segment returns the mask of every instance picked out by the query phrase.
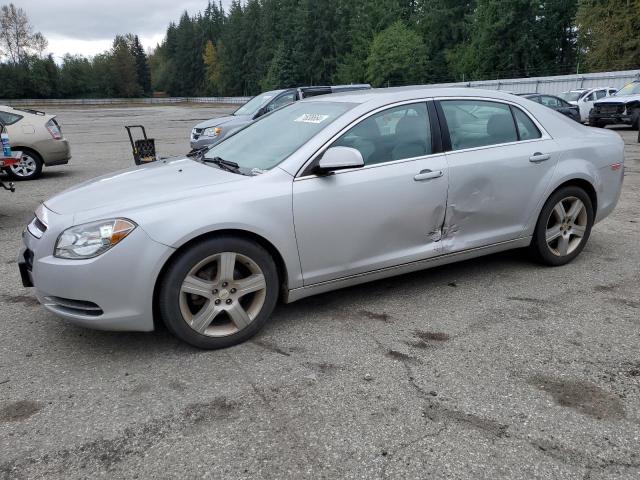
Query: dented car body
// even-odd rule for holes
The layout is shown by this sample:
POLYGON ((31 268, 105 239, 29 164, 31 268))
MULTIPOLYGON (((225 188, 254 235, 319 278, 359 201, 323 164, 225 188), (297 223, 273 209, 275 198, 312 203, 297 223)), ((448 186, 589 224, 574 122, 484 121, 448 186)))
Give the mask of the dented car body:
POLYGON ((34 282, 38 298, 49 310, 76 323, 95 328, 148 331, 154 329, 154 310, 163 276, 174 259, 196 243, 220 235, 248 239, 263 247, 278 267, 278 294, 286 303, 334 289, 531 244, 543 206, 556 190, 567 185, 579 186, 589 196, 595 223, 606 217, 616 205, 622 186, 623 142, 615 132, 585 127, 542 105, 515 96, 494 91, 408 87, 314 97, 275 111, 219 144, 200 159, 167 160, 103 177, 47 200, 25 234, 25 244, 18 258, 27 284, 34 282), (61 258, 55 254, 57 237, 72 227, 115 218, 127 220, 133 228, 129 236, 103 254, 86 259, 61 258), (352 164, 324 163, 330 152, 348 157, 352 164), (99 314, 86 312, 63 299, 99 306, 99 314))

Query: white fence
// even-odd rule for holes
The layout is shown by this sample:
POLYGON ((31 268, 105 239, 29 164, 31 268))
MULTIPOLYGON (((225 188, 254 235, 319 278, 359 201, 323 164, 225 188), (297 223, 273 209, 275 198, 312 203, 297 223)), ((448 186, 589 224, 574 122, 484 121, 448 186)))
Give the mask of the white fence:
POLYGON ((640 79, 640 70, 631 70, 627 71, 609 72, 583 74, 543 77, 497 80, 491 80, 441 84, 431 85, 435 87, 449 87, 453 86, 507 91, 515 93, 538 93, 555 94, 574 89, 585 89, 608 86, 619 89, 631 81, 640 79))
POLYGON ((22 99, 0 100, 0 104, 5 105, 20 107, 35 105, 40 106, 74 106, 111 105, 115 106, 120 105, 166 105, 182 103, 230 104, 235 104, 240 105, 245 103, 252 97, 169 97, 167 98, 117 98, 95 99, 22 99))

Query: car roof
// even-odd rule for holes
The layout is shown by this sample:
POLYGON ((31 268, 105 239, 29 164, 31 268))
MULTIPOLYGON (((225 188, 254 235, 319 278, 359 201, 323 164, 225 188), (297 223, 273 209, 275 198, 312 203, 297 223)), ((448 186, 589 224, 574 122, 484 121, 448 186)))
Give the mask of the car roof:
POLYGON ((471 88, 449 87, 410 86, 405 87, 379 88, 375 89, 344 92, 309 98, 301 101, 306 102, 342 102, 356 104, 384 105, 392 103, 415 99, 433 97, 480 97, 491 98, 501 100, 513 101, 514 95, 510 93, 494 90, 488 90, 471 88))

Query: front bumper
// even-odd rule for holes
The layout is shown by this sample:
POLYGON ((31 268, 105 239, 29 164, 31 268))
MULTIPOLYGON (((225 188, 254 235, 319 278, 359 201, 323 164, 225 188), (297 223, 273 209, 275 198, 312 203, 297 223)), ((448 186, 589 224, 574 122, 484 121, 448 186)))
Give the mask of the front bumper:
POLYGON ((18 255, 18 264, 24 286, 34 286, 37 299, 47 310, 75 324, 93 329, 123 331, 150 331, 154 329, 153 310, 153 297, 155 282, 163 265, 174 250, 152 240, 139 226, 119 245, 95 258, 84 260, 72 260, 60 259, 53 256, 54 245, 59 233, 70 225, 52 224, 39 240, 26 230, 23 234, 23 245, 18 255))
POLYGON ((625 114, 609 113, 591 113, 589 116, 589 122, 592 123, 598 122, 606 124, 626 124, 631 125, 633 122, 633 117, 629 115, 625 114))
POLYGON ((45 166, 63 165, 68 163, 71 156, 69 141, 65 139, 58 140, 50 139, 34 143, 34 148, 39 152, 42 157, 45 166))

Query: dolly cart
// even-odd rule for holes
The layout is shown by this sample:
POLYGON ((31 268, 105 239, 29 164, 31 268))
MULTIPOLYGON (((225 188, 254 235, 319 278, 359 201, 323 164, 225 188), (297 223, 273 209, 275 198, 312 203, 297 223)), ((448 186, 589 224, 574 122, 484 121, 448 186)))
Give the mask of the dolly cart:
POLYGON ((147 137, 145 127, 141 125, 133 125, 129 126, 125 126, 129 137, 133 152, 134 161, 136 165, 144 164, 156 161, 155 140, 147 137), (140 129, 142 132, 143 138, 135 140, 134 141, 131 130, 134 129, 140 129))

